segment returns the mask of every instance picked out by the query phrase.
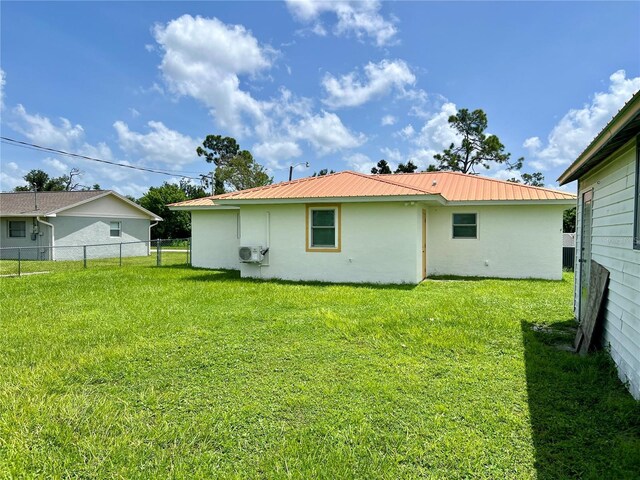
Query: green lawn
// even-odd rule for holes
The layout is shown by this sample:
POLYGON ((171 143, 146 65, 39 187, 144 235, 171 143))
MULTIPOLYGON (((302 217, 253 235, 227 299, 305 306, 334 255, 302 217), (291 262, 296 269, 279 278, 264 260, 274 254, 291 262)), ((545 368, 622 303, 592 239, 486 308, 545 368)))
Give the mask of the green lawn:
MULTIPOLYGON (((150 255, 138 257, 131 257, 123 256, 121 260, 119 257, 109 258, 88 258, 86 264, 86 268, 83 260, 73 261, 55 261, 23 260, 19 262, 16 260, 0 260, 0 276, 7 276, 35 274, 58 272, 67 272, 88 269, 101 268, 105 267, 110 268, 122 266, 156 266, 158 262, 157 250, 153 247, 150 255)), ((189 263, 189 251, 174 251, 179 247, 161 247, 160 263, 164 266, 173 265, 183 265, 189 263)), ((80 257, 82 256, 81 252, 78 252, 80 257)))
POLYGON ((638 478, 640 467, 640 405, 623 389, 605 353, 579 357, 555 347, 571 341, 572 276, 567 273, 563 282, 481 280, 429 280, 418 286, 356 286, 245 281, 234 272, 216 272, 177 266, 157 268, 127 265, 0 279, 0 477, 155 478, 447 478, 638 478))

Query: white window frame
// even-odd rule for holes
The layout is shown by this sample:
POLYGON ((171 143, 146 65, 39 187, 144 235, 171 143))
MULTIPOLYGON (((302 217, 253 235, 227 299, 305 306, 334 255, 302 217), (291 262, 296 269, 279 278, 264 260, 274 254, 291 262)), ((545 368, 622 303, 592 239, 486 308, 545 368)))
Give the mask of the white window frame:
POLYGON ((23 221, 9 220, 7 226, 7 234, 9 238, 26 238, 26 221, 23 221), (16 230, 12 228, 12 224, 17 224, 20 223, 24 226, 21 230, 22 231, 22 235, 16 235, 12 233, 16 230))
POLYGON ((475 240, 479 239, 479 214, 476 212, 456 212, 452 213, 451 220, 451 238, 457 240, 475 240), (475 236, 471 237, 467 237, 455 236, 455 226, 475 226, 475 236), (475 215, 475 224, 458 224, 454 223, 455 215, 475 215))
POLYGON ((307 205, 306 210, 306 252, 331 252, 335 253, 341 251, 341 205, 318 204, 316 205, 307 205), (333 246, 316 246, 312 245, 313 237, 313 228, 322 228, 313 226, 313 211, 327 211, 330 210, 334 212, 334 225, 333 227, 335 231, 334 244, 333 246))
POLYGON ((122 236, 122 221, 110 221, 109 227, 110 233, 110 237, 113 238, 121 238, 122 236), (113 235, 113 233, 114 229, 112 228, 113 224, 117 224, 118 226, 117 230, 118 234, 117 235, 113 235))

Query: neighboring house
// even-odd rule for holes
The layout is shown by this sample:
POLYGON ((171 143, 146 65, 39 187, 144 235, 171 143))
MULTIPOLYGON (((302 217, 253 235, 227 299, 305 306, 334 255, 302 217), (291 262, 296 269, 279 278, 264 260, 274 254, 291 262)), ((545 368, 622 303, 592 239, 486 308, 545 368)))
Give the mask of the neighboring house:
MULTIPOLYGON (((83 253, 79 247, 84 245, 115 244, 130 242, 150 241, 150 227, 163 219, 113 191, 64 191, 62 192, 28 192, 0 193, 0 257, 5 258, 17 258, 17 247, 31 247, 21 249, 21 259, 54 260, 82 259, 83 253)), ((88 248, 88 255, 92 258, 115 256, 119 255, 119 247, 88 248)), ((122 254, 128 256, 148 255, 148 244, 128 244, 122 254)))
POLYGON ((576 222, 576 243, 578 260, 576 267, 575 312, 579 320, 583 319, 588 301, 590 261, 594 260, 610 271, 609 285, 604 308, 604 342, 609 348, 622 380, 629 383, 630 390, 634 397, 640 399, 640 150, 640 91, 632 98, 608 124, 558 180, 562 184, 578 180, 578 196, 576 222))
POLYGON ((427 276, 441 275, 562 279, 562 234, 563 210, 576 204, 574 194, 451 172, 422 173, 387 175, 367 175, 347 171, 330 175, 313 177, 173 204, 170 209, 190 211, 192 215, 192 264, 199 267, 239 269, 243 277, 336 282, 418 283, 427 276), (252 258, 247 262, 239 260, 239 247, 256 247, 252 258))

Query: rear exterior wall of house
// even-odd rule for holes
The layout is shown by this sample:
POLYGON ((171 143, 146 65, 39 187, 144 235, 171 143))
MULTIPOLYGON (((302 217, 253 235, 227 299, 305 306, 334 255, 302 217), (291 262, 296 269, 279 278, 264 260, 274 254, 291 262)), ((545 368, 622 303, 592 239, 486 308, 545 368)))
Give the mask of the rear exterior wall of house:
POLYGON ((482 206, 447 207, 407 202, 317 204, 244 205, 238 210, 192 211, 193 245, 193 265, 198 267, 239 269, 243 277, 336 282, 381 283, 419 283, 422 279, 422 210, 426 211, 427 276, 443 275, 515 278, 540 278, 558 280, 562 279, 562 213, 566 206, 558 205, 482 206), (310 210, 316 208, 339 208, 337 235, 340 244, 333 248, 314 248, 310 243, 310 210), (476 238, 453 238, 453 215, 459 213, 476 215, 476 238), (269 250, 261 264, 241 263, 238 258, 239 246, 254 246, 269 250))
POLYGON ((428 208, 427 216, 428 220, 427 235, 428 240, 427 263, 429 276, 447 275, 509 278, 536 278, 554 280, 562 280, 562 216, 566 205, 538 205, 453 206, 428 208), (477 225, 477 238, 453 238, 453 214, 470 214, 475 214, 477 225))
POLYGON ((269 251, 262 265, 242 263, 240 268, 242 277, 334 282, 379 283, 402 283, 417 284, 421 279, 421 248, 420 237, 421 226, 418 205, 399 202, 374 202, 370 203, 261 205, 241 206, 241 245, 269 247, 269 251), (337 208, 336 248, 314 248, 311 244, 309 227, 310 209, 337 208))

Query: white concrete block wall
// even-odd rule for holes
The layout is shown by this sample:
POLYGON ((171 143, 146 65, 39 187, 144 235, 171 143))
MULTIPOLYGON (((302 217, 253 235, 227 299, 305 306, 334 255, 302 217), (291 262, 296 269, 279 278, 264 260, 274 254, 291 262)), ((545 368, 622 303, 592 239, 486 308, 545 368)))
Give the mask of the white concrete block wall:
MULTIPOLYGON (((120 248, 118 244, 129 242, 146 242, 149 238, 149 229, 150 221, 145 219, 123 218, 101 218, 66 216, 59 216, 48 220, 55 228, 55 260, 79 260, 83 258, 83 252, 82 245, 113 244, 112 246, 87 247, 87 258, 101 258, 118 257, 120 253, 120 248), (110 221, 120 221, 122 228, 121 237, 110 237, 110 221)), ((148 254, 148 243, 138 243, 122 246, 122 256, 144 256, 148 254)))
MULTIPOLYGON (((609 288, 605 307, 604 340, 610 348, 611 355, 618 368, 621 381, 629 383, 630 391, 635 398, 640 399, 640 250, 633 250, 633 222, 634 210, 636 150, 634 139, 614 153, 602 166, 598 167, 579 180, 579 200, 584 192, 593 189, 591 240, 592 242, 592 259, 602 265, 610 271, 609 288)), ((581 204, 579 204, 577 215, 577 232, 576 245, 578 250, 581 244, 581 204)), ((579 284, 579 268, 576 272, 576 292, 579 284)))
POLYGON ((216 211, 195 211, 191 212, 192 218, 192 265, 196 267, 218 269, 240 269, 238 251, 240 244, 239 233, 239 210, 220 210, 216 211))
POLYGON ((562 219, 565 206, 551 205, 525 205, 519 206, 497 205, 489 206, 432 207, 428 209, 427 257, 428 275, 449 275, 512 278, 536 278, 558 280, 562 279, 562 219), (452 213, 477 213, 478 239, 454 239, 452 235, 452 213))
POLYGON ((266 265, 241 264, 241 276, 246 277, 335 282, 416 283, 420 281, 418 270, 421 260, 418 255, 420 238, 417 206, 386 202, 382 203, 342 203, 341 208, 341 252, 306 252, 306 208, 304 204, 279 205, 249 205, 241 207, 241 245, 246 246, 270 246, 266 265))

